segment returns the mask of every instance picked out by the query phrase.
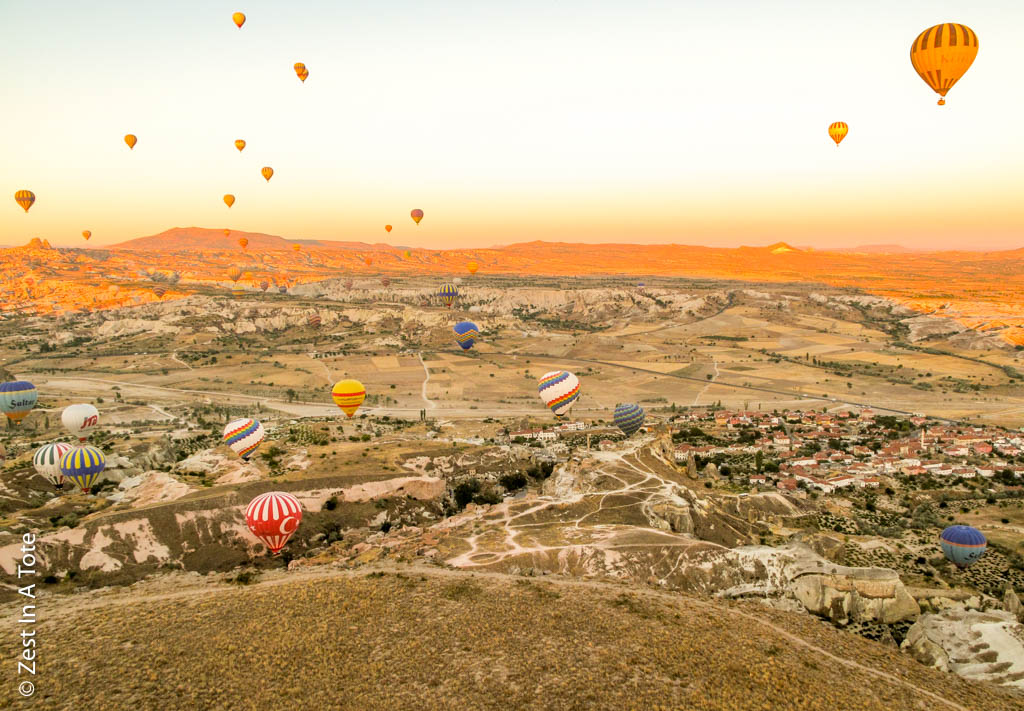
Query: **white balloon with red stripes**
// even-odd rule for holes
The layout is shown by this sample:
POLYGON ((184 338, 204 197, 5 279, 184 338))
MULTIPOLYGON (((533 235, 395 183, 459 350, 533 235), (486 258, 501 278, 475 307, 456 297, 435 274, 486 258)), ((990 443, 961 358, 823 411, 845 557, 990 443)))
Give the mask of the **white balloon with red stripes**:
POLYGON ((286 492, 274 491, 262 494, 254 498, 247 507, 245 517, 250 531, 258 538, 276 555, 284 546, 298 527, 302 517, 302 506, 296 497, 286 492))

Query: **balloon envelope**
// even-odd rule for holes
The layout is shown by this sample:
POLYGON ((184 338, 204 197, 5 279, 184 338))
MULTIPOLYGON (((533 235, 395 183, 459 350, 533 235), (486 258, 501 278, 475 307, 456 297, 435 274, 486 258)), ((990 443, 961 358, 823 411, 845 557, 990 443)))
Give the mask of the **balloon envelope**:
POLYGON ((63 426, 74 436, 84 441, 88 433, 98 425, 99 412, 93 405, 86 403, 69 405, 62 412, 61 419, 63 426))
POLYGON ((971 565, 981 558, 987 546, 986 537, 977 529, 969 526, 955 525, 946 528, 940 535, 940 544, 946 558, 962 569, 971 565))
POLYGON ((418 225, 423 218, 424 214, 423 210, 419 209, 415 209, 411 211, 411 216, 415 223, 418 225))
POLYGON ((89 445, 83 445, 70 450, 63 455, 60 461, 60 468, 63 476, 79 486, 82 491, 87 493, 105 468, 105 457, 99 449, 89 445))
POLYGON ((298 527, 302 518, 302 508, 300 502, 292 494, 276 491, 262 494, 254 498, 247 507, 245 514, 246 522, 250 531, 266 545, 275 555, 281 550, 298 527))
POLYGON ((626 403, 617 405, 614 412, 614 422, 626 436, 630 436, 639 430, 645 421, 645 412, 638 404, 626 403))
POLYGON ((965 25, 954 23, 945 23, 928 28, 920 33, 911 46, 910 57, 914 69, 925 83, 941 96, 938 105, 944 105, 947 91, 960 80, 970 67, 977 55, 979 47, 978 38, 974 31, 965 25))
POLYGON ((33 192, 28 190, 18 190, 15 194, 15 199, 18 205, 22 207, 26 213, 27 213, 36 200, 35 196, 33 192))
POLYGON ((556 416, 561 417, 567 414, 580 395, 580 383, 577 376, 567 371, 552 371, 539 378, 538 389, 539 396, 546 405, 556 416))
POLYGON ((470 274, 475 274, 478 270, 479 266, 477 262, 471 260, 467 265, 467 269, 470 274))
POLYGON ((232 14, 232 19, 238 28, 242 27, 246 20, 246 16, 240 12, 236 12, 232 14))
POLYGON ((829 126, 828 131, 829 136, 835 143, 837 147, 847 134, 848 132, 848 125, 844 122, 834 122, 829 126))
POLYGON ((265 180, 269 182, 274 173, 274 171, 270 166, 266 166, 261 169, 261 173, 265 180))
POLYGON ((87 242, 90 238, 92 234, 90 230, 83 230, 82 235, 87 242))
POLYGON ((224 202, 229 208, 232 207, 235 202, 235 196, 232 194, 226 194, 222 197, 224 202))
POLYGON ((388 224, 389 225, 385 225, 385 228, 386 232, 390 233, 392 230, 393 229, 392 225, 388 224))
POLYGON ((246 145, 246 140, 238 139, 233 142, 236 148, 240 153, 244 149, 246 145))
POLYGON ((444 305, 450 308, 458 297, 458 289, 456 285, 452 283, 445 283, 438 289, 438 295, 444 305))
POLYGON ((133 134, 127 134, 124 138, 125 143, 129 146, 130 149, 133 149, 137 142, 137 137, 133 134))
POLYGON ((72 445, 64 442, 55 442, 46 444, 38 448, 33 456, 33 465, 37 473, 56 487, 61 488, 64 480, 64 476, 60 468, 60 462, 63 455, 72 449, 72 445))
POLYGON ((350 418, 353 416, 365 399, 365 389, 363 385, 360 381, 352 379, 346 379, 338 382, 332 387, 332 398, 335 404, 350 418))
POLYGON ((243 237, 238 240, 238 245, 244 249, 246 248, 249 242, 248 238, 243 237))
POLYGON ((24 419, 34 407, 38 398, 38 393, 34 385, 26 381, 11 381, 0 384, 0 408, 11 422, 17 423, 24 419))
POLYGON ((479 338, 479 330, 475 323, 468 321, 463 321, 456 324, 453 328, 456 341, 463 350, 468 350, 472 348, 477 338, 479 338))
POLYGON ((248 460, 255 451, 265 439, 265 430, 258 420, 243 418, 228 423, 225 427, 223 433, 223 440, 237 454, 244 460, 248 460))

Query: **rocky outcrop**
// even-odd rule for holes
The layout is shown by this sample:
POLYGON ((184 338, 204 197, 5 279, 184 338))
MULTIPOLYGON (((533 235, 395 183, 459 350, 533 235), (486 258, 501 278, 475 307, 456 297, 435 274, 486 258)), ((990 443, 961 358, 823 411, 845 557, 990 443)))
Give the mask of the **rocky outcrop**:
POLYGON ((1019 622, 1024 623, 1024 606, 1020 601, 1020 599, 1011 585, 1007 583, 1004 591, 1003 606, 1004 610, 1012 614, 1019 622))
POLYGON ((919 617, 920 609, 914 598, 910 596, 896 572, 888 569, 878 568, 852 568, 833 566, 828 572, 801 574, 790 582, 790 590, 809 612, 827 618, 835 624, 843 625, 853 622, 875 622, 890 624, 919 617))
POLYGON ((938 614, 922 616, 909 630, 901 648, 923 664, 945 671, 950 671, 966 678, 1024 689, 1024 627, 1011 612, 993 610, 985 612, 957 609, 950 609, 938 614))

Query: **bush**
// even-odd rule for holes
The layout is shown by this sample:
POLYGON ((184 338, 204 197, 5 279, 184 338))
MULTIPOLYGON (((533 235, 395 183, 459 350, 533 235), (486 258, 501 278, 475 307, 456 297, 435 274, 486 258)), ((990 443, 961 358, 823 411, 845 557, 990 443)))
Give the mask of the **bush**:
POLYGON ((461 482, 454 487, 453 492, 453 497, 458 510, 462 510, 472 501, 474 496, 481 490, 481 484, 479 480, 472 478, 461 482))
POLYGON ((499 478, 499 482, 508 492, 516 491, 525 487, 528 482, 527 476, 520 472, 512 472, 510 473, 504 474, 499 478))
POLYGON ((326 500, 324 507, 327 511, 332 511, 336 509, 338 503, 337 496, 333 496, 326 500))

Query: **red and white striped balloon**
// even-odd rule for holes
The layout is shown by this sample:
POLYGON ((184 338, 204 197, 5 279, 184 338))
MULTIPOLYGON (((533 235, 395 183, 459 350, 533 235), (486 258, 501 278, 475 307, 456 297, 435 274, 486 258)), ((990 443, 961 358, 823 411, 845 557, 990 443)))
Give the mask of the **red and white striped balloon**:
POLYGON ((247 507, 245 516, 248 527, 253 534, 267 545, 274 555, 281 550, 298 527, 302 517, 302 508, 300 502, 292 494, 276 491, 262 494, 253 499, 247 507))

